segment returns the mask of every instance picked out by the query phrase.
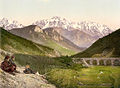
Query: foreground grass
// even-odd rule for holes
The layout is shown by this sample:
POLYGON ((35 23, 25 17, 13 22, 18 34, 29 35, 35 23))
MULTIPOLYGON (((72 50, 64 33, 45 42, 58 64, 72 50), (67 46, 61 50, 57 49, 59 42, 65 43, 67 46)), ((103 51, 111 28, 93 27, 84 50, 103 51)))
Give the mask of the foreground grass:
POLYGON ((119 88, 120 86, 120 67, 103 66, 98 66, 87 68, 81 68, 81 66, 77 65, 77 70, 75 65, 73 69, 69 68, 67 69, 63 69, 57 68, 51 70, 51 71, 47 76, 48 80, 53 83, 59 88, 112 88, 110 87, 119 88))

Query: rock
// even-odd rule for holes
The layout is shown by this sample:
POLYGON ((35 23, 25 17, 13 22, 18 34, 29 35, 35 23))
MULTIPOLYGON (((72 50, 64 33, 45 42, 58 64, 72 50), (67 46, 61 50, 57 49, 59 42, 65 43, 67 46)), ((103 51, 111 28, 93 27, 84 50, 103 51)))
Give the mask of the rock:
POLYGON ((43 75, 33 74, 24 74, 23 72, 24 68, 22 67, 17 68, 17 70, 21 72, 19 73, 15 73, 16 75, 15 76, 5 72, 0 69, 0 88, 57 88, 53 85, 48 83, 48 81, 41 76, 43 75))

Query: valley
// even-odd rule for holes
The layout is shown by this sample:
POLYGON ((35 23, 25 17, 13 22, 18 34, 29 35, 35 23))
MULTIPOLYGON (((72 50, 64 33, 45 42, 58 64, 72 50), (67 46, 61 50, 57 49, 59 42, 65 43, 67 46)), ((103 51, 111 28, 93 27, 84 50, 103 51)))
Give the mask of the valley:
POLYGON ((120 88, 120 0, 0 0, 0 88, 120 88))
MULTIPOLYGON (((76 29, 69 31, 60 27, 52 27, 41 29, 40 26, 34 25, 29 25, 31 26, 26 26, 22 28, 14 28, 10 30, 5 30, 5 29, 1 27, 0 30, 1 37, 0 40, 1 44, 0 49, 1 56, 0 54, 0 62, 3 61, 4 57, 7 55, 14 55, 16 59, 15 62, 18 65, 18 69, 21 69, 21 67, 25 67, 26 63, 30 65, 32 69, 39 72, 40 74, 45 76, 45 80, 47 80, 50 84, 49 86, 55 85, 52 87, 56 86, 56 88, 92 88, 104 88, 119 88, 120 84, 119 82, 120 80, 120 67, 117 63, 117 66, 110 66, 111 63, 107 62, 106 61, 106 66, 103 66, 104 62, 104 61, 98 65, 96 62, 97 62, 99 58, 104 58, 102 59, 109 58, 115 58, 120 59, 120 47, 119 49, 120 41, 119 43, 120 37, 120 29, 117 30, 105 36, 101 37, 97 37, 90 35, 89 36, 86 32, 80 31, 76 29), (83 58, 88 58, 88 60, 92 59, 94 65, 87 67, 83 64, 81 60, 83 58), (80 59, 80 63, 74 63, 73 58, 77 60, 78 58, 80 59), (88 47, 90 43, 89 41, 93 41, 91 40, 96 41, 89 47, 88 47), (80 42, 80 38, 85 40, 84 41, 84 43, 80 42), (95 63, 93 60, 96 58, 96 59, 95 63), (77 40, 80 44, 76 43, 77 40), (88 40, 84 39, 84 38, 88 38, 86 39, 88 40), (83 45, 83 47, 79 46, 83 45), (88 44, 86 43, 85 42, 88 42, 88 44), (85 47, 87 46, 88 48, 85 47)), ((0 71, 0 77, 3 76, 11 76, 7 74, 0 71)), ((34 79, 29 75, 28 79, 36 81, 36 78, 34 79)), ((41 77, 40 76, 39 80, 37 85, 39 85, 39 81, 41 81, 41 77)), ((90 64, 90 62, 86 60, 86 63, 90 64)), ((40 85, 49 85, 45 83, 43 84, 40 85)), ((15 81, 19 79, 15 79, 14 81, 15 81)), ((17 73, 16 78, 18 75, 17 73)), ((25 75, 22 76, 26 77, 25 75)), ((119 61, 116 62, 119 63, 119 61)), ((22 83, 21 80, 20 83, 22 83)))

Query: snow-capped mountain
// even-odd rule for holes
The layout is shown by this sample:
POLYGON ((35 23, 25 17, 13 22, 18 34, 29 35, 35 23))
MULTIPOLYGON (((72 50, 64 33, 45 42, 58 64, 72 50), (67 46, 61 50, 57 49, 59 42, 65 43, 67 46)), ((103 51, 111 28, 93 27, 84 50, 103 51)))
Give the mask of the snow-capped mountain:
POLYGON ((112 32, 114 32, 112 30, 105 25, 100 24, 93 22, 84 21, 84 22, 77 23, 76 28, 92 36, 92 37, 96 37, 97 38, 105 36, 111 33, 112 32))
MULTIPOLYGON (((59 16, 55 16, 49 19, 45 19, 38 21, 37 21, 32 24, 37 25, 43 29, 51 27, 61 27, 59 28, 67 29, 69 31, 75 30, 79 30, 84 32, 92 36, 92 37, 96 37, 99 38, 104 36, 107 35, 113 31, 114 30, 112 30, 105 25, 100 24, 93 22, 86 21, 80 22, 75 22, 69 21, 64 18, 58 17, 59 16)), ((4 18, 0 20, 0 27, 4 27, 7 31, 8 30, 15 28, 20 28, 24 27, 24 26, 16 21, 11 21, 11 23, 8 19, 4 18)))
POLYGON ((40 26, 43 30, 44 29, 50 27, 60 27, 64 29, 67 29, 69 31, 75 30, 76 29, 84 32, 94 37, 102 37, 106 35, 107 35, 113 31, 105 25, 99 24, 98 23, 85 21, 81 22, 73 22, 69 21, 64 18, 59 17, 55 16, 56 17, 51 17, 53 18, 43 20, 37 21, 34 23, 32 24, 40 26))
MULTIPOLYGON (((94 22, 87 21, 77 22, 73 22, 57 16, 53 17, 49 19, 45 19, 38 21, 35 22, 31 25, 36 25, 40 27, 39 31, 40 30, 45 30, 46 28, 50 29, 48 28, 53 28, 53 30, 60 34, 62 36, 74 43, 76 45, 80 47, 88 47, 94 43, 94 42, 100 38, 109 34, 114 31, 110 29, 110 28, 105 25, 94 22)), ((20 24, 16 21, 9 22, 7 19, 3 18, 4 19, 0 20, 0 26, 3 27, 7 30, 9 30, 15 28, 22 28, 23 26, 24 25, 20 24)))
POLYGON ((61 18, 56 16, 54 17, 53 17, 50 19, 46 19, 38 21, 37 21, 34 23, 32 23, 41 27, 43 29, 50 27, 59 27, 67 29, 69 29, 71 25, 71 22, 67 21, 65 18, 61 18))
POLYGON ((4 18, 0 20, 0 27, 4 27, 7 31, 8 30, 15 28, 20 28, 25 27, 21 24, 20 24, 16 21, 15 20, 11 22, 6 18, 4 18))

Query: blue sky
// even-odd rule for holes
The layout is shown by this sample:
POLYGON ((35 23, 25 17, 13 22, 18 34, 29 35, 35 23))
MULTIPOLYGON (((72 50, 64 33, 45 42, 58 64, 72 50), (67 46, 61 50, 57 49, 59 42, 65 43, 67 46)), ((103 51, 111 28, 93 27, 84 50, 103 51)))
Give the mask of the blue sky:
POLYGON ((50 18, 54 16, 56 16, 65 17, 65 18, 70 20, 79 22, 87 20, 90 21, 99 22, 97 23, 105 24, 112 28, 119 28, 120 20, 120 0, 0 0, 0 19, 4 17, 7 18, 14 20, 18 20, 20 23, 25 24, 30 24, 35 21, 37 20, 50 18))

